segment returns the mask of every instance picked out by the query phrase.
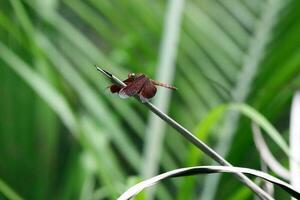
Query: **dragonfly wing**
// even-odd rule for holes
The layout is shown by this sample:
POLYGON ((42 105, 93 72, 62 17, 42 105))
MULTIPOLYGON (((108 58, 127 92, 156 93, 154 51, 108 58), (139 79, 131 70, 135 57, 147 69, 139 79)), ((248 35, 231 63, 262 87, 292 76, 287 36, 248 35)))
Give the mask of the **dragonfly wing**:
MULTIPOLYGON (((108 86, 109 90, 110 88, 111 93, 118 93, 123 87, 124 86, 120 86, 115 84, 108 86)), ((131 78, 129 78, 123 81, 126 85, 127 85, 133 81, 135 79, 131 78)))
POLYGON ((114 84, 112 85, 107 87, 110 89, 111 93, 115 93, 119 92, 122 88, 122 87, 114 84))
POLYGON ((142 102, 146 102, 147 101, 154 96, 155 96, 157 89, 153 83, 149 80, 147 80, 139 94, 140 98, 142 102))
POLYGON ((127 79, 123 81, 127 86, 128 84, 134 81, 134 78, 127 78, 127 79))
POLYGON ((143 87, 146 81, 149 80, 145 75, 141 75, 131 82, 126 85, 128 86, 123 87, 119 92, 119 96, 122 98, 126 98, 134 95, 139 93, 143 87))

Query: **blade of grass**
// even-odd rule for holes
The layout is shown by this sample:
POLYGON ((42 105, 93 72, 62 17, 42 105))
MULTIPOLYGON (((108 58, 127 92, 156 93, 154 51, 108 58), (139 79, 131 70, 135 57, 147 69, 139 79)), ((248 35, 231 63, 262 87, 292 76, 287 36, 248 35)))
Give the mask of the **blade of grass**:
MULTIPOLYGON (((197 126, 195 131, 195 135, 203 141, 207 141, 209 131, 210 131, 215 127, 216 123, 220 121, 220 119, 223 115, 227 108, 227 106, 223 104, 218 106, 214 108, 201 120, 197 126)), ((194 188, 196 180, 194 177, 187 177, 182 183, 180 189, 178 193, 177 199, 183 199, 181 200, 187 199, 191 199, 192 192, 194 188)), ((203 156, 202 154, 199 154, 198 150, 193 146, 191 144, 190 148, 187 160, 186 159, 185 165, 189 166, 193 166, 198 164, 203 156)))
POLYGON ((98 134, 104 131, 99 131, 99 128, 95 126, 88 117, 84 116, 80 119, 84 132, 80 136, 81 141, 87 152, 92 158, 95 163, 95 171, 98 175, 100 181, 104 184, 107 189, 110 198, 115 199, 120 189, 119 185, 124 181, 124 176, 122 173, 123 171, 119 167, 120 163, 116 163, 115 155, 112 154, 111 149, 109 145, 109 134, 98 134))
POLYGON ((0 178, 0 190, 3 195, 8 199, 11 200, 22 200, 24 199, 11 188, 0 178))
MULTIPOLYGON (((254 38, 250 44, 249 51, 245 57, 243 66, 239 76, 232 94, 234 101, 240 102, 244 102, 247 98, 261 61, 264 55, 265 49, 271 37, 272 32, 271 32, 277 18, 277 15, 283 3, 279 1, 275 0, 266 3, 265 7, 265 11, 256 27, 254 38)), ((222 128, 223 132, 222 137, 217 145, 217 151, 222 153, 225 157, 230 148, 239 119, 239 114, 235 112, 229 112, 227 120, 222 128)), ((200 199, 212 200, 216 192, 217 186, 220 179, 220 175, 212 177, 208 177, 205 182, 203 192, 201 195, 200 199)))
POLYGON ((230 103, 229 108, 233 110, 237 110, 243 114, 247 116, 261 126, 266 132, 281 149, 288 157, 290 154, 290 150, 287 144, 281 135, 267 119, 261 114, 251 107, 245 104, 231 104, 230 103))
POLYGON ((93 174, 87 174, 85 178, 85 180, 83 184, 82 191, 81 189, 79 200, 90 200, 92 199, 93 191, 93 190, 95 186, 96 185, 95 180, 93 176, 93 174))
POLYGON ((77 131, 76 126, 77 128, 76 118, 72 110, 62 95, 50 85, 42 79, 39 75, 32 71, 28 65, 9 49, 5 45, 0 42, 0 57, 19 75, 42 97, 57 114, 62 120, 72 133, 76 135, 77 131))
POLYGON ((243 26, 246 30, 251 31, 249 30, 254 30, 255 24, 255 16, 245 7, 243 2, 239 1, 225 1, 227 2, 217 1, 226 8, 228 9, 228 12, 230 12, 243 26))
MULTIPOLYGON (((156 74, 156 79, 167 83, 172 83, 175 72, 176 66, 175 64, 177 52, 177 45, 179 37, 180 31, 181 20, 182 12, 184 5, 184 0, 173 0, 169 2, 164 25, 165 29, 164 30, 160 52, 157 75, 156 74)), ((144 160, 143 165, 141 169, 141 174, 143 178, 148 178, 156 174, 159 166, 160 154, 161 154, 164 138, 165 125, 162 121, 158 119, 154 113, 151 113, 150 117, 146 131, 146 136, 144 150, 144 160)), ((169 106, 171 91, 167 90, 159 90, 157 96, 154 101, 154 104, 158 106, 163 112, 167 112, 169 106)), ((148 198, 152 199, 153 197, 150 192, 148 198)))
POLYGON ((137 184, 130 188, 119 197, 118 200, 129 200, 144 189, 148 187, 152 186, 161 181, 167 179, 172 178, 189 176, 199 174, 223 173, 233 173, 235 174, 240 173, 244 173, 258 177, 263 179, 274 184, 275 184, 283 189, 288 193, 294 197, 300 199, 300 192, 295 189, 294 187, 283 181, 266 173, 248 168, 237 167, 221 166, 197 166, 195 167, 183 168, 177 169, 164 173, 141 182, 137 184))
POLYGON ((234 41, 241 49, 245 49, 247 48, 247 44, 249 40, 249 34, 237 21, 233 16, 222 7, 218 1, 197 1, 196 3, 209 15, 222 30, 225 33, 234 40, 234 41), (222 16, 222 20, 220 22, 220 16, 222 16))
POLYGON ((229 58, 233 65, 227 66, 227 70, 235 67, 239 64, 242 57, 243 52, 241 50, 237 45, 226 33, 226 32, 221 29, 220 28, 211 18, 208 14, 203 11, 200 7, 195 5, 194 3, 190 2, 188 5, 189 10, 188 8, 189 13, 187 13, 187 14, 197 27, 206 27, 205 29, 201 28, 198 30, 203 32, 201 33, 211 42, 213 41, 215 46, 221 46, 221 44, 223 48, 218 50, 223 51, 222 55, 226 55, 229 58), (219 33, 224 33, 222 34, 219 33))
POLYGON ((279 163, 273 155, 267 145, 263 137, 260 129, 256 123, 254 122, 252 122, 252 127, 251 125, 253 136, 254 142, 257 149, 261 157, 261 160, 275 173, 279 176, 289 181, 290 177, 288 170, 279 163))
POLYGON ((269 149, 263 137, 260 129, 256 123, 254 122, 252 122, 252 130, 254 142, 259 153, 263 162, 275 173, 279 176, 287 180, 291 179, 290 178, 290 176, 288 170, 280 164, 272 154, 269 149))
MULTIPOLYGON (((40 199, 47 197, 47 190, 52 181, 51 170, 51 163, 49 163, 55 155, 52 155, 54 149, 56 144, 57 136, 52 133, 57 133, 53 129, 57 128, 57 120, 54 113, 45 105, 46 103, 38 98, 34 109, 36 117, 35 121, 37 125, 37 129, 44 129, 42 137, 44 138, 45 143, 37 154, 38 158, 39 167, 37 167, 36 173, 39 174, 45 173, 45 175, 38 176, 36 179, 36 186, 32 186, 36 188, 36 198, 40 199), (37 171, 41 169, 41 172, 37 171), (42 123, 42 128, 40 127, 42 123), (47 121, 47 123, 43 122, 47 121)), ((29 39, 29 41, 25 48, 30 51, 33 59, 33 67, 40 73, 42 77, 46 77, 50 84, 53 84, 53 75, 51 72, 51 68, 49 67, 45 57, 41 53, 38 48, 36 44, 35 29, 27 11, 23 4, 21 0, 10 0, 15 13, 20 24, 25 33, 24 35, 29 39)), ((35 148, 31 151, 35 153, 35 148)), ((30 145, 33 149, 34 145, 30 145)))
MULTIPOLYGON (((21 26, 25 31, 27 35, 28 36, 34 36, 35 34, 34 28, 28 16, 28 15, 25 10, 23 4, 22 6, 22 2, 18 0, 10 0, 11 3, 14 9, 18 19, 20 22, 21 26)), ((31 37, 33 38, 35 37, 31 37)))

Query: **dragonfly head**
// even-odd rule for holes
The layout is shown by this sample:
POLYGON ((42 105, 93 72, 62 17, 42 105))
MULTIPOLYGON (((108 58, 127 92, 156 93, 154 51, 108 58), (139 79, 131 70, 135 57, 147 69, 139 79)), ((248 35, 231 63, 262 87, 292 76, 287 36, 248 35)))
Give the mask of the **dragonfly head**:
POLYGON ((128 79, 129 78, 135 79, 136 78, 136 74, 134 73, 129 73, 128 75, 128 79))

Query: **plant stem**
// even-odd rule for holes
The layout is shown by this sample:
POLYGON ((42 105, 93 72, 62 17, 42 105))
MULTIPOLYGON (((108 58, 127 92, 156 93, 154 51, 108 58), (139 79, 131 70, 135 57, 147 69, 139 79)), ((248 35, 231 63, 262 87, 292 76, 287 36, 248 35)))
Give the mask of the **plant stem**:
MULTIPOLYGON (((214 160, 220 164, 224 166, 232 166, 232 165, 212 149, 196 137, 190 132, 185 128, 178 123, 173 119, 164 113, 159 110, 159 109, 149 102, 144 102, 143 104, 150 109, 150 110, 175 129, 185 138, 192 143, 199 149, 202 151, 214 160)), ((273 198, 259 187, 253 182, 248 177, 241 173, 236 173, 236 175, 239 179, 242 182, 252 190, 261 199, 265 199, 272 200, 273 198)), ((110 73, 105 70, 100 68, 96 66, 97 70, 99 71, 108 78, 114 83, 119 85, 121 86, 125 86, 127 85, 110 73)), ((137 96, 136 95, 136 99, 137 99, 141 102, 137 96)))

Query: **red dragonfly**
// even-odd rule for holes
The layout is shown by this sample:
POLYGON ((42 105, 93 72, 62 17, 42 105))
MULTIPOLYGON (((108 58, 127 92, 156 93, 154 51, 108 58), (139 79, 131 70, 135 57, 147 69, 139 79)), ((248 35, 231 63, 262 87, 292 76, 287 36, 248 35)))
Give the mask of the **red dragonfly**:
POLYGON ((142 74, 129 73, 127 79, 123 81, 126 85, 127 86, 121 86, 114 84, 110 86, 109 87, 111 92, 114 93, 118 93, 121 98, 125 98, 137 95, 139 96, 142 102, 146 102, 147 101, 151 98, 155 96, 157 90, 156 86, 161 86, 172 90, 176 90, 177 88, 173 86, 150 79, 146 76, 142 74))

